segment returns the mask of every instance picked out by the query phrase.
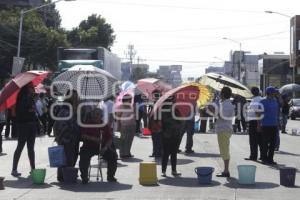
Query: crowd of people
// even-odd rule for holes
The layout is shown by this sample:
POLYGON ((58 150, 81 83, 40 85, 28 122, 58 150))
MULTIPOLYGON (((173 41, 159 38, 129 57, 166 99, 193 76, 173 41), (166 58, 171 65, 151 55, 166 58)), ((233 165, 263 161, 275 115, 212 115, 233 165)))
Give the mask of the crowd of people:
MULTIPOLYGON (((253 97, 245 112, 243 108, 246 104, 246 99, 236 94, 232 100, 233 95, 230 87, 224 87, 217 98, 203 110, 198 110, 194 104, 190 117, 182 121, 177 118, 180 114, 178 110, 172 108, 175 102, 174 96, 167 99, 163 105, 160 120, 153 113, 153 106, 161 96, 161 92, 157 90, 152 92, 153 99, 151 103, 140 96, 123 95, 122 102, 120 108, 114 109, 114 98, 109 98, 94 106, 89 105, 84 107, 83 112, 77 114, 77 108, 81 102, 76 91, 69 91, 63 105, 57 106, 51 111, 51 106, 56 101, 48 93, 38 95, 34 93, 34 88, 29 84, 22 88, 18 95, 16 105, 5 112, 0 112, 0 132, 6 125, 5 137, 9 137, 10 123, 12 127, 12 137, 19 139, 14 155, 11 175, 17 177, 22 175, 18 172, 18 163, 23 149, 26 143, 31 170, 35 169, 35 153, 34 148, 36 136, 41 134, 54 135, 56 143, 64 147, 66 159, 65 166, 57 168, 57 180, 63 183, 63 167, 75 167, 78 157, 82 183, 87 184, 89 180, 88 170, 92 157, 100 154, 107 163, 107 181, 116 182, 115 174, 117 170, 117 159, 129 159, 134 157, 131 148, 135 136, 141 132, 141 119, 145 127, 150 128, 152 141, 152 151, 149 157, 161 158, 161 168, 162 176, 166 176, 167 167, 170 157, 171 163, 171 175, 176 176, 182 175, 177 169, 177 154, 181 151, 179 147, 183 136, 186 132, 185 154, 194 153, 193 146, 193 137, 197 123, 201 123, 209 116, 214 118, 214 128, 218 140, 220 155, 224 162, 224 170, 216 176, 223 177, 230 177, 229 167, 230 155, 230 139, 235 130, 249 132, 250 156, 245 159, 255 161, 260 158, 263 164, 274 165, 274 151, 278 150, 280 142, 280 128, 285 134, 289 107, 288 96, 281 96, 276 88, 270 87, 266 88, 266 97, 261 97, 259 89, 254 86, 251 90, 253 97), (120 132, 120 138, 117 145, 114 134, 117 128, 120 132), (194 117, 200 113, 200 121, 196 122, 194 117), (54 120, 51 112, 58 118, 64 120, 54 120), (79 118, 84 125, 77 123, 79 118), (235 126, 232 122, 235 117, 235 126)), ((0 145, 0 154, 2 151, 2 135, 0 145)))

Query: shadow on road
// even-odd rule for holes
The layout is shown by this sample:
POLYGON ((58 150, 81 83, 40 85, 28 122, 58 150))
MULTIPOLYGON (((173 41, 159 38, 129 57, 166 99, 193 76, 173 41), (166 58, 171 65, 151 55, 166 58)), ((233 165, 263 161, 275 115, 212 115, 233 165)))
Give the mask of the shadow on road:
POLYGON ((123 163, 124 162, 130 162, 128 163, 135 162, 141 162, 144 160, 137 158, 128 158, 124 159, 121 159, 123 163))
POLYGON ((285 155, 296 156, 300 156, 300 154, 296 154, 284 151, 278 151, 280 152, 275 152, 275 154, 285 155))
POLYGON ((221 183, 216 181, 212 181, 212 184, 207 185, 203 185, 199 184, 197 178, 183 177, 174 177, 176 178, 171 177, 167 177, 167 178, 159 180, 159 183, 165 185, 175 186, 180 187, 213 187, 221 185, 221 183))
POLYGON ((185 156, 190 157, 196 157, 205 158, 216 157, 220 157, 220 154, 206 153, 194 153, 190 154, 184 154, 185 156))
POLYGON ((85 185, 81 184, 69 184, 71 185, 56 183, 50 183, 59 187, 60 187, 61 190, 63 190, 75 192, 110 192, 115 191, 128 190, 132 189, 132 185, 119 183, 101 182, 91 182, 85 185))
POLYGON ((4 182, 4 186, 7 187, 19 189, 44 189, 52 187, 52 185, 45 183, 40 185, 36 185, 32 182, 31 178, 23 178, 21 177, 16 180, 5 180, 4 182))
MULTIPOLYGON (((122 167, 126 167, 129 165, 125 165, 121 163, 117 163, 117 167, 119 168, 122 167)), ((102 165, 102 168, 107 168, 107 164, 105 161, 102 165)), ((91 168, 97 168, 98 166, 98 164, 93 164, 92 163, 91 168)))
POLYGON ((8 154, 4 153, 0 153, 0 156, 6 156, 8 154))
MULTIPOLYGON (((184 165, 189 164, 194 162, 194 160, 188 159, 177 159, 177 165, 184 165)), ((158 164, 156 165, 161 165, 161 159, 155 159, 155 162, 158 164)), ((169 163, 168 161, 168 165, 171 165, 170 161, 169 163)))
POLYGON ((224 184, 225 187, 236 189, 270 189, 274 188, 279 187, 279 185, 274 183, 266 182, 257 182, 253 185, 245 185, 239 184, 237 179, 233 178, 229 178, 227 179, 228 183, 224 184))

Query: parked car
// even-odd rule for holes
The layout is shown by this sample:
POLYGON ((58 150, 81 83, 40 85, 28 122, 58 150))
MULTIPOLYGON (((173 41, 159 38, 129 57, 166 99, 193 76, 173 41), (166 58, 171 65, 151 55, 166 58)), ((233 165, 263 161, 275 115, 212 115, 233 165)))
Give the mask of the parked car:
POLYGON ((289 103, 290 105, 289 113, 289 117, 293 120, 294 120, 298 117, 300 117, 300 99, 291 99, 289 103))

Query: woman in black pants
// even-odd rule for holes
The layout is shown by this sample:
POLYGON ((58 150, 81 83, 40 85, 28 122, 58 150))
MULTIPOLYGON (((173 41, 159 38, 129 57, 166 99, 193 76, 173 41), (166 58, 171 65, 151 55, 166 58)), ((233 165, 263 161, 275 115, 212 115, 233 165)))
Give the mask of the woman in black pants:
MULTIPOLYGON (((167 105, 163 106, 162 119, 162 144, 163 148, 162 163, 162 176, 166 178, 166 171, 169 158, 170 156, 171 158, 172 174, 174 176, 179 176, 182 174, 178 172, 176 168, 177 164, 177 152, 180 144, 181 138, 182 121, 178 120, 176 120, 172 114, 172 105, 169 104, 172 102, 168 102, 167 105), (169 109, 169 111, 165 111, 169 109)), ((175 115, 179 113, 175 110, 175 115)))
POLYGON ((37 119, 34 100, 34 89, 32 85, 28 84, 21 89, 18 95, 16 105, 16 114, 17 128, 19 135, 18 140, 18 144, 14 154, 13 162, 13 166, 11 176, 20 176, 21 174, 17 170, 19 160, 24 147, 27 142, 27 148, 29 160, 30 162, 31 170, 35 169, 35 155, 34 148, 35 140, 37 132, 37 124, 36 126, 37 119))

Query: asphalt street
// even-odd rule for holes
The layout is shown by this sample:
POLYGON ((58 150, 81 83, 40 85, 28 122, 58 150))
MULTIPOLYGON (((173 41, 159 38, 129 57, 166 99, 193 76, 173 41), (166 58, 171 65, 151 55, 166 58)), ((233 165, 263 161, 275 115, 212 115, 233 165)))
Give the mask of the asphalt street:
MULTIPOLYGON (((167 173, 168 177, 164 178, 160 176, 161 167, 159 161, 157 161, 158 186, 143 186, 139 184, 139 163, 143 161, 155 161, 148 156, 151 154, 152 142, 149 137, 135 137, 132 152, 135 158, 124 161, 118 161, 118 168, 116 176, 118 183, 107 183, 104 169, 104 181, 97 182, 95 178, 91 178, 91 183, 87 185, 82 185, 78 179, 78 184, 70 185, 59 184, 56 179, 56 169, 49 167, 48 155, 47 151, 48 147, 54 145, 53 138, 43 137, 36 138, 36 164, 37 168, 47 168, 47 173, 44 185, 34 185, 29 175, 29 163, 27 157, 27 151, 24 149, 19 166, 19 170, 23 175, 19 178, 15 178, 10 175, 13 155, 16 145, 16 141, 12 140, 4 140, 3 148, 5 154, 0 156, 0 176, 5 177, 5 190, 0 190, 0 199, 7 200, 7 199, 44 200, 71 199, 69 200, 86 199, 189 199, 212 200, 272 200, 294 200, 299 198, 300 194, 300 179, 299 175, 300 165, 300 134, 296 135, 291 134, 292 129, 298 129, 300 132, 300 120, 288 121, 288 130, 289 134, 282 134, 280 150, 275 156, 275 161, 278 162, 278 166, 266 166, 258 162, 246 161, 243 159, 249 155, 248 135, 242 134, 234 134, 231 140, 231 159, 230 168, 232 177, 230 179, 218 178, 214 175, 221 170, 223 165, 219 155, 216 134, 195 134, 194 139, 194 154, 187 155, 180 153, 178 157, 178 170, 182 172, 182 176, 175 178, 171 176, 171 170, 168 166, 167 173), (237 181, 238 177, 237 166, 242 164, 252 164, 257 166, 256 179, 256 184, 251 186, 239 185, 237 181), (279 168, 285 166, 297 167, 296 187, 291 188, 280 186, 279 168), (213 176, 213 183, 210 185, 198 185, 197 178, 193 168, 200 166, 211 166, 215 168, 215 172, 213 176)), ((185 140, 185 136, 180 149, 184 150, 185 140)), ((96 157, 93 157, 93 163, 96 164, 96 157)), ((93 169, 92 173, 96 173, 96 169, 93 169)))

